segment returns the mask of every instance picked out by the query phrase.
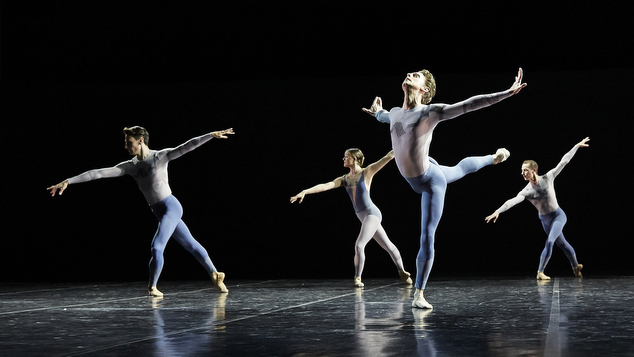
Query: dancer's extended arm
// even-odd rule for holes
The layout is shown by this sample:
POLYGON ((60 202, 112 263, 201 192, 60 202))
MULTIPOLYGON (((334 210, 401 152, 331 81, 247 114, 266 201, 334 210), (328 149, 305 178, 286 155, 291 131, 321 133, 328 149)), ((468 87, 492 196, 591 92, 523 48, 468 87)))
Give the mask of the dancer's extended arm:
POLYGON ((573 148, 567 153, 563 156, 561 160, 555 168, 550 171, 552 173, 553 177, 555 177, 561 172, 565 165, 567 165, 580 147, 586 147, 590 146, 586 143, 590 140, 588 136, 581 141, 573 146, 573 148))
POLYGON ((215 131, 198 137, 193 138, 175 148, 168 149, 167 156, 168 160, 173 160, 197 148, 207 142, 213 138, 227 139, 227 134, 234 134, 233 129, 229 128, 224 130, 219 131, 215 131))
POLYGON ((125 168, 128 162, 124 162, 119 164, 114 167, 90 170, 83 173, 79 175, 72 177, 57 184, 47 188, 50 192, 53 197, 59 189, 59 196, 63 193, 69 184, 81 183, 103 178, 108 178, 117 177, 121 176, 125 174, 125 168))
POLYGON ((514 82, 511 87, 507 90, 500 92, 482 95, 477 95, 463 101, 453 104, 430 104, 430 116, 437 115, 439 121, 452 119, 466 113, 487 107, 516 94, 528 84, 522 83, 523 73, 522 69, 520 68, 514 82))
POLYGON ((387 153, 384 157, 366 167, 365 170, 366 175, 365 176, 366 180, 371 180, 374 175, 375 174, 394 158, 394 154, 392 149, 391 151, 387 153))
POLYGON ((290 198, 290 203, 293 203, 298 200, 300 204, 301 204, 306 194, 311 194, 318 193, 330 190, 341 186, 343 182, 343 177, 339 177, 334 180, 333 181, 316 185, 308 189, 302 191, 296 195, 290 198))
POLYGON ((499 208, 490 215, 486 217, 485 216, 486 223, 489 223, 492 219, 494 223, 496 222, 498 218, 500 213, 504 212, 514 206, 523 201, 524 201, 525 197, 522 193, 521 191, 517 196, 513 198, 508 200, 499 208))

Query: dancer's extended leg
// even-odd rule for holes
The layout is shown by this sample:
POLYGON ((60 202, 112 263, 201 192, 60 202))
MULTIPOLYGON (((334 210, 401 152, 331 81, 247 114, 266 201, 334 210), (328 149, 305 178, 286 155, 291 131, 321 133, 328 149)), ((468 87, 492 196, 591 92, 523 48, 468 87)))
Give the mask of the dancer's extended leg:
POLYGON ((210 273, 216 270, 205 248, 197 241, 193 237, 185 223, 181 219, 178 224, 173 234, 174 239, 184 247, 187 251, 191 253, 202 266, 206 269, 207 273, 210 273))
POLYGON ((379 225, 375 234, 373 237, 382 248, 387 251, 396 266, 398 271, 401 278, 406 284, 410 285, 412 284, 412 280, 409 273, 405 271, 401 255, 398 249, 391 241, 388 237, 382 225, 379 225))
POLYGON ((191 253, 206 270, 210 277, 213 283, 221 292, 225 293, 229 291, 224 283, 225 274, 217 271, 210 258, 206 250, 198 241, 194 239, 185 223, 181 219, 175 230, 173 236, 185 249, 191 253))
POLYGON ((485 155, 487 156, 469 157, 462 160, 455 166, 451 166, 438 165, 447 179, 447 185, 460 179, 468 174, 473 173, 481 169, 486 166, 493 164, 494 159, 494 155, 485 155))
POLYGON ((576 253, 574 249, 565 238, 563 234, 563 232, 556 240, 555 242, 560 249, 562 249, 562 250, 568 259, 570 263, 573 268, 579 265, 579 264, 576 257, 576 253))

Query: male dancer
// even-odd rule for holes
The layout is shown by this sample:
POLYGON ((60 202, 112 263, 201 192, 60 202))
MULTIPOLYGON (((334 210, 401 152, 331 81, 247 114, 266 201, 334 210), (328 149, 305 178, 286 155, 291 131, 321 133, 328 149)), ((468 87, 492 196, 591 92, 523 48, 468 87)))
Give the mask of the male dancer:
POLYGON ((225 274, 217 271, 212 262, 206 250, 194 239, 185 223, 181 219, 183 211, 181 204, 173 195, 169 186, 167 169, 169 161, 176 159, 214 138, 227 139, 226 134, 234 134, 233 128, 213 132, 194 138, 175 148, 170 148, 156 151, 149 149, 149 134, 144 127, 135 126, 130 128, 124 128, 126 150, 134 156, 131 160, 120 163, 110 168, 91 170, 47 188, 53 197, 58 190, 60 196, 70 184, 85 182, 102 178, 117 177, 128 174, 133 177, 153 212, 159 221, 159 226, 152 242, 148 291, 151 296, 160 297, 164 295, 156 287, 158 279, 163 267, 163 251, 170 237, 174 237, 184 248, 194 255, 199 262, 209 273, 213 283, 221 292, 225 293, 229 291, 223 282, 225 274))
MULTIPOLYGON (((445 104, 429 104, 436 91, 436 84, 433 75, 427 70, 409 73, 402 84, 404 95, 403 107, 394 107, 389 113, 383 109, 380 96, 375 98, 370 109, 362 108, 365 112, 375 116, 378 121, 390 124, 391 140, 397 166, 401 174, 410 184, 414 191, 421 194, 421 207, 422 213, 420 247, 417 257, 417 272, 414 299, 411 306, 419 308, 433 308, 426 300, 423 294, 434 260, 434 235, 442 214, 445 192, 448 179, 442 169, 429 159, 429 149, 434 128, 441 121, 451 119, 468 112, 489 106, 518 93, 526 84, 522 82, 523 73, 521 67, 513 84, 508 90, 491 94, 474 96, 464 101, 449 105, 445 104)), ((507 159, 505 153, 499 150, 490 163, 497 163, 507 159)))
POLYGON ((562 230, 567 220, 567 216, 559 206, 556 197, 554 187, 554 180, 580 147, 588 147, 587 141, 591 140, 587 137, 572 148, 562 159, 556 167, 542 176, 538 176, 538 164, 532 160, 524 161, 521 168, 521 173, 525 180, 529 182, 523 190, 514 198, 507 200, 501 207, 485 218, 487 224, 491 221, 496 222, 500 214, 519 203, 527 199, 537 208, 543 229, 549 235, 541 255, 536 280, 547 280, 551 278, 543 273, 551 256, 554 242, 562 249, 570 262, 574 275, 578 277, 582 276, 581 272, 583 265, 578 263, 574 249, 564 237, 562 230))

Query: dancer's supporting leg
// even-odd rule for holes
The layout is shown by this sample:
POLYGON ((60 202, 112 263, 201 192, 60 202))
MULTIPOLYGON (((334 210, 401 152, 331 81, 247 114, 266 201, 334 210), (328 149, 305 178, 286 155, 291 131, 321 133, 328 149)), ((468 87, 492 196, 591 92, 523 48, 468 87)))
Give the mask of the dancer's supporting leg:
POLYGON ((437 165, 430 165, 429 169, 422 175, 416 178, 406 179, 415 191, 421 194, 421 225, 420 248, 417 257, 417 273, 414 285, 416 289, 412 306, 420 308, 433 308, 423 297, 423 293, 432 268, 435 255, 434 245, 435 233, 441 217, 443 209, 447 182, 445 176, 437 165))
POLYGON ((370 214, 369 210, 365 210, 357 213, 357 216, 362 223, 361 229, 355 244, 355 248, 354 263, 355 267, 354 284, 357 287, 363 287, 364 285, 361 280, 361 278, 365 263, 365 248, 368 242, 371 240, 380 224, 381 218, 375 215, 370 214))

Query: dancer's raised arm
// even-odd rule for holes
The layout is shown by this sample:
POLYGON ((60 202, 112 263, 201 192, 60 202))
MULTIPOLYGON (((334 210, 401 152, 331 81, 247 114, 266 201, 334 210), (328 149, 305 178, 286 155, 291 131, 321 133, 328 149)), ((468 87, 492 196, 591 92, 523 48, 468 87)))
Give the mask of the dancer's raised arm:
POLYGON ((393 150, 389 151, 384 157, 373 163, 369 165, 365 168, 365 171, 367 175, 366 178, 367 180, 371 180, 373 176, 395 157, 394 156, 393 150))
POLYGON ((474 96, 466 100, 456 103, 448 105, 446 104, 431 104, 430 113, 430 117, 437 115, 439 121, 451 119, 455 118, 463 114, 490 106, 499 102, 517 93, 527 85, 526 83, 522 83, 523 73, 522 69, 520 68, 512 86, 507 90, 495 93, 474 96))
POLYGON ((584 147, 590 146, 586 143, 590 140, 588 136, 574 146, 570 151, 563 156, 561 160, 555 168, 551 170, 553 177, 556 177, 570 161, 574 156, 579 148, 584 147))
POLYGON ((221 131, 216 131, 197 137, 191 139, 175 148, 171 149, 164 149, 169 151, 167 153, 167 157, 170 161, 176 159, 189 152, 197 148, 212 139, 212 138, 227 139, 227 134, 234 134, 233 129, 229 128, 221 131))

